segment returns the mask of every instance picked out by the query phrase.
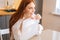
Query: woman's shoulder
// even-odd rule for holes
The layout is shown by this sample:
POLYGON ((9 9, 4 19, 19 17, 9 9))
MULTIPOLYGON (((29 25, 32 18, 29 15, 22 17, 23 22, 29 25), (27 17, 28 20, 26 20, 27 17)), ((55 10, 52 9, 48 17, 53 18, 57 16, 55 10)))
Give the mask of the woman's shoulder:
POLYGON ((20 22, 21 24, 22 19, 19 19, 13 26, 12 28, 14 29, 18 29, 20 26, 20 22))

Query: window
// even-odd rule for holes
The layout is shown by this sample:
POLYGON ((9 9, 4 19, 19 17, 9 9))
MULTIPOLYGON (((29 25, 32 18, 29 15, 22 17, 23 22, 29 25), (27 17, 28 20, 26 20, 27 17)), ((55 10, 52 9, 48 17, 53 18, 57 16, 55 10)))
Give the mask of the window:
POLYGON ((58 13, 60 13, 60 0, 56 0, 56 10, 54 10, 58 13))

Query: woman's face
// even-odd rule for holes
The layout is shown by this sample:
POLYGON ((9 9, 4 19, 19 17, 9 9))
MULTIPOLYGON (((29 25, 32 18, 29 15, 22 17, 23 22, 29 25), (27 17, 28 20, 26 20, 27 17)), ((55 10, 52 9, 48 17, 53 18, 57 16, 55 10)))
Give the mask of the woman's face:
POLYGON ((31 3, 29 3, 26 7, 24 11, 25 13, 25 15, 32 15, 35 11, 35 5, 32 1, 31 3))

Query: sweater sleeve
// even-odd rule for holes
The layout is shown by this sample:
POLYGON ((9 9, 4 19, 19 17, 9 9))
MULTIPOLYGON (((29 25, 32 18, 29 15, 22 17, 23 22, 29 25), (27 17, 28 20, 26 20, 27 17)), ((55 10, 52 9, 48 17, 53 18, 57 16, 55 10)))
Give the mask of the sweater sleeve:
POLYGON ((20 28, 20 24, 21 24, 19 20, 18 22, 13 25, 12 30, 14 37, 15 40, 20 40, 21 35, 20 28))

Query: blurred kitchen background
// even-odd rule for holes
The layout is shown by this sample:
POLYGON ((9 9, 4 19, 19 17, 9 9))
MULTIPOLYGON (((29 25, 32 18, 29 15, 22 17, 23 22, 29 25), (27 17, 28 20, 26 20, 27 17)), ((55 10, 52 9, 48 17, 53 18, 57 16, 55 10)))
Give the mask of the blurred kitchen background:
MULTIPOLYGON (((42 39, 40 40, 60 40, 60 0, 35 0, 36 4, 36 13, 39 13, 42 17, 41 21, 40 19, 40 25, 41 23, 44 29, 41 35, 38 36, 42 39)), ((9 20, 12 14, 14 14, 16 10, 17 10, 19 5, 21 1, 22 0, 0 0, 0 40, 9 40, 10 39, 8 31, 9 25, 9 20), (1 35, 1 31, 3 31, 2 33, 1 35), (4 33, 5 33, 5 34, 4 35, 4 33)))

